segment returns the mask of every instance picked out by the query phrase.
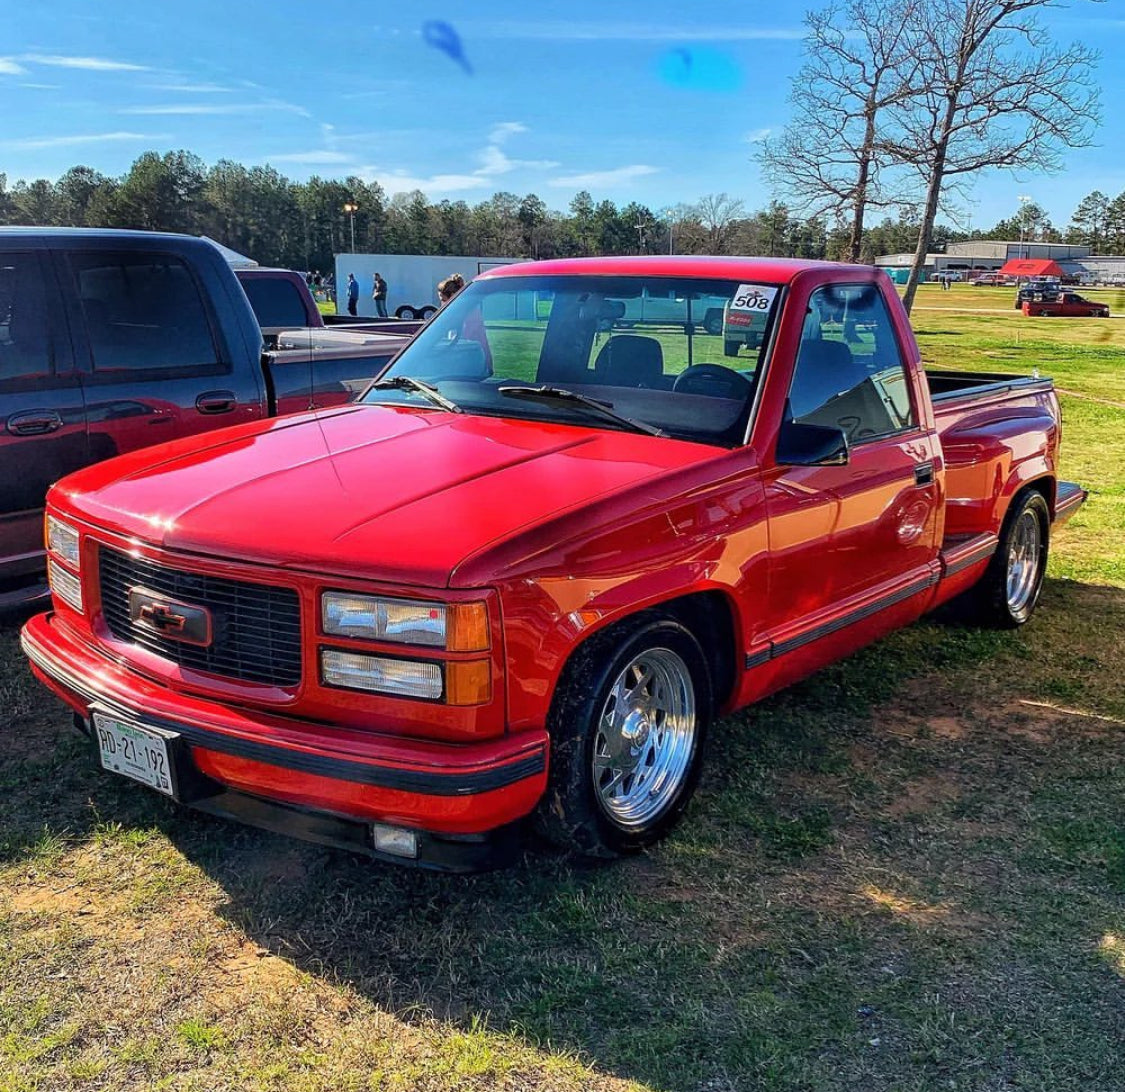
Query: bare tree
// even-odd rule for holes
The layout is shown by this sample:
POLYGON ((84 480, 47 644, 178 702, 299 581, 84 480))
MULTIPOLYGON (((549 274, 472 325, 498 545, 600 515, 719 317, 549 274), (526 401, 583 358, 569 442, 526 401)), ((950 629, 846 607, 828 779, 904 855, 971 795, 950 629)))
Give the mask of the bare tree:
POLYGON ((783 192, 788 205, 814 218, 830 215, 839 223, 851 220, 844 260, 853 261, 859 257, 866 209, 902 205, 907 195, 883 177, 895 165, 879 130, 887 109, 916 93, 921 85, 918 59, 909 46, 907 29, 922 0, 837 0, 821 11, 806 14, 805 63, 793 80, 790 98, 794 115, 778 139, 764 141, 756 157, 776 191, 783 192))
POLYGON ((1097 54, 1080 44, 1056 47, 1036 19, 1037 11, 1055 6, 1055 0, 928 0, 913 13, 909 26, 910 46, 926 78, 923 91, 891 107, 893 134, 885 149, 898 160, 912 164, 926 184, 926 194, 910 279, 903 301, 910 310, 926 257, 943 188, 948 183, 988 168, 1057 170, 1062 148, 1087 146, 1099 117, 1099 93, 1092 76, 1097 54))
POLYGON ((733 225, 743 214, 744 205, 742 200, 730 197, 725 192, 704 196, 696 205, 694 211, 707 233, 707 240, 710 254, 722 254, 733 225))

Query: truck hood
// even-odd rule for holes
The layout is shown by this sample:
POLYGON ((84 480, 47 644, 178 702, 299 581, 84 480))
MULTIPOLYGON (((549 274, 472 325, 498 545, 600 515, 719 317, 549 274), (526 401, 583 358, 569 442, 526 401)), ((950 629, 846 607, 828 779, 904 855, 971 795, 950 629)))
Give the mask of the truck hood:
POLYGON ((336 575, 432 587, 447 586, 458 563, 513 535, 570 510, 714 455, 714 449, 686 442, 609 430, 378 406, 352 406, 337 411, 258 422, 204 438, 152 448, 99 464, 64 479, 52 494, 52 503, 92 524, 172 550, 336 575))

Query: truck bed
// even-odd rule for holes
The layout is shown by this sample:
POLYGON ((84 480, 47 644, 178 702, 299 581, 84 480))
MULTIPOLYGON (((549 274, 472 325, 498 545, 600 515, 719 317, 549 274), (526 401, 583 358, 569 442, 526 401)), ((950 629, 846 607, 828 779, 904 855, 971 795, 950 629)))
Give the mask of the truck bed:
POLYGON ((998 483, 1006 479, 1015 463, 1027 457, 1026 440, 1029 431, 1051 435, 1057 427, 1059 407, 1051 378, 983 372, 960 372, 935 370, 925 373, 945 460, 947 502, 945 536, 953 540, 997 523, 998 483))

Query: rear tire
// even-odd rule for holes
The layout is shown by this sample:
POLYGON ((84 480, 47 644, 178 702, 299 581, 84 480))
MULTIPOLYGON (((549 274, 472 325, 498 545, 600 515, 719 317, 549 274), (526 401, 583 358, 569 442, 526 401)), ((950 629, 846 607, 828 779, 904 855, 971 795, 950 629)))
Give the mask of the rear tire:
POLYGON ((663 614, 646 614, 595 635, 572 656, 559 683, 550 714, 551 757, 548 788, 536 814, 539 831, 559 847, 585 856, 607 858, 637 852, 662 838, 679 819, 696 786, 712 707, 712 687, 706 660, 695 636, 677 621, 663 614))
POLYGON ((962 603, 969 620, 984 626, 1007 629, 1018 628, 1030 619, 1040 598, 1049 549, 1050 514, 1044 496, 1033 490, 1028 490, 1014 498, 1003 525, 997 550, 979 582, 962 596, 962 603))
POLYGON ((437 308, 433 306, 427 306, 422 308, 417 313, 416 318, 426 321, 436 313, 437 308))

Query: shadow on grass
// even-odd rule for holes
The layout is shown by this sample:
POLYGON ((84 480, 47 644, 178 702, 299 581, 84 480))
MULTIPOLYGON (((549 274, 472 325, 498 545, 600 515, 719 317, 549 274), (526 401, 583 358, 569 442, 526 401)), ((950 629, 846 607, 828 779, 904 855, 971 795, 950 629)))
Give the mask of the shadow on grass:
MULTIPOLYGON (((41 744, 2 769, 0 789, 11 803, 0 820, 0 857, 48 860, 62 841, 86 839, 104 822, 158 830, 226 893, 220 911, 259 945, 410 1020, 435 1016, 460 1028, 513 1034, 538 1047, 574 1051, 600 1069, 660 1088, 803 1088, 838 1071, 859 1078, 885 1067, 868 1088, 921 1087, 904 1079, 938 1079, 959 1055, 955 1043, 917 1051, 948 1013, 900 1014, 923 989, 949 983, 934 961, 965 959, 955 937, 936 950, 898 938, 823 901, 816 864, 848 818, 823 783, 845 778, 852 792, 864 792, 864 770, 856 770, 849 748, 872 737, 872 708, 899 695, 904 684, 936 672, 982 671, 1000 677, 1030 658, 1025 634, 996 634, 927 620, 716 726, 703 785, 681 828, 665 845, 642 857, 602 867, 582 867, 538 847, 509 871, 465 878, 400 870, 260 833, 178 809, 134 785, 95 771, 86 744, 25 714, 22 722, 41 744), (880 1063, 871 1060, 872 1011, 917 1025, 917 1038, 880 1063)), ((1053 835, 1052 852, 1085 852, 1092 833, 1076 819, 1053 835)), ((1051 609, 1061 610, 1073 593, 1069 586, 1050 586, 1051 609)), ((1004 1048, 1003 1032, 974 1046, 977 1051, 1004 1048)), ((883 739, 885 762, 904 762, 883 739)), ((1118 612, 1125 611, 1125 593, 1111 593, 1118 612)))

